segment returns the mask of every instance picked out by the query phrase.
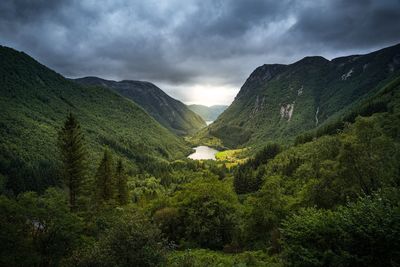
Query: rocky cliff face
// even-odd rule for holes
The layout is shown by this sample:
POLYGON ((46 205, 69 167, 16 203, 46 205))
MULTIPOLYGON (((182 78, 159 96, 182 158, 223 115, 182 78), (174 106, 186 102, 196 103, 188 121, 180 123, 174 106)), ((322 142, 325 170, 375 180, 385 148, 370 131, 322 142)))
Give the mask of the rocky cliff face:
POLYGON ((101 79, 96 77, 87 77, 83 78, 77 79, 75 81, 81 84, 96 86, 101 86, 109 88, 130 99, 139 105, 161 124, 165 127, 177 134, 184 135, 193 133, 206 126, 206 124, 202 118, 189 109, 181 102, 171 97, 159 88, 150 82, 126 80, 119 82, 101 79))
POLYGON ((255 143, 291 139, 301 132, 312 129, 322 124, 329 118, 347 109, 369 95, 377 91, 383 83, 399 76, 400 64, 400 44, 365 55, 359 55, 337 58, 330 61, 322 57, 308 57, 289 65, 283 65, 277 64, 260 66, 249 76, 232 104, 207 131, 208 134, 221 139, 224 145, 231 147, 243 145, 250 145, 255 143))

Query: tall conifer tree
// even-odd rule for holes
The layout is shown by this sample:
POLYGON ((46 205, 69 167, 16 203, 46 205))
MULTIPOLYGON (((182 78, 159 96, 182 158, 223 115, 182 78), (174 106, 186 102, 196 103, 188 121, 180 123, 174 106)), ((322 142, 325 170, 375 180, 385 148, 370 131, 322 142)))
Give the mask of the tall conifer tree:
POLYGON ((116 175, 116 188, 117 194, 116 198, 120 206, 121 205, 126 205, 128 202, 128 196, 127 177, 123 164, 121 159, 119 159, 117 165, 116 172, 115 177, 116 175))
POLYGON ((109 201, 113 199, 115 195, 114 185, 114 181, 113 162, 111 153, 107 148, 104 151, 103 157, 97 170, 96 177, 96 200, 98 204, 102 204, 109 201))
POLYGON ((59 132, 58 140, 58 144, 61 156, 64 181, 69 190, 69 202, 71 211, 75 211, 77 208, 77 198, 84 183, 87 168, 86 167, 86 156, 87 156, 84 144, 84 136, 80 127, 80 125, 75 116, 70 112, 62 128, 59 132))

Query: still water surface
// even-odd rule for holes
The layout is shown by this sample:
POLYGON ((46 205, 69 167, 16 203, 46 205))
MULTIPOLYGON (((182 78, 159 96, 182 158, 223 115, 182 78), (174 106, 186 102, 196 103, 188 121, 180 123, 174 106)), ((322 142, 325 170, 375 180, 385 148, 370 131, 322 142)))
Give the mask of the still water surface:
POLYGON ((205 146, 199 146, 194 148, 195 150, 196 151, 187 157, 194 160, 206 160, 208 159, 215 160, 215 154, 219 151, 209 147, 205 146))

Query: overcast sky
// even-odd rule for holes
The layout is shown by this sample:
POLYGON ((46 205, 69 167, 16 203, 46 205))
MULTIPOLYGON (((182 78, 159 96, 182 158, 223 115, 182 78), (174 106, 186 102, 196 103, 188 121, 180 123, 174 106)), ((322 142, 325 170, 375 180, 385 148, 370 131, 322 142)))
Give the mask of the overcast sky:
POLYGON ((267 63, 290 63, 309 55, 321 55, 329 59, 337 56, 368 52, 400 42, 400 0, 263 0, 144 0, 140 1, 126 0, 0 0, 0 44, 24 51, 46 65, 67 77, 95 76, 116 80, 129 79, 151 81, 173 96, 186 103, 215 104, 229 104, 248 76, 257 66, 267 63))

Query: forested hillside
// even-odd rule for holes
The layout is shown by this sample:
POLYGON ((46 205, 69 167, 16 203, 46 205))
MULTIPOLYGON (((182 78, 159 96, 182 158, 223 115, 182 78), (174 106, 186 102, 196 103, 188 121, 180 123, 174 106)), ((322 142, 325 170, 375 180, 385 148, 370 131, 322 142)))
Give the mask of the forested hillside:
POLYGON ((0 51, 1 110, 0 240, 0 266, 63 266, 67 267, 114 266, 232 266, 315 267, 336 266, 351 267, 400 266, 400 78, 395 47, 357 58, 352 57, 328 61, 321 58, 309 58, 289 66, 280 65, 261 67, 252 74, 232 105, 217 121, 215 126, 204 129, 197 142, 212 141, 234 146, 252 145, 241 149, 221 151, 218 160, 192 160, 184 157, 187 148, 183 141, 162 127, 137 105, 104 87, 84 87, 71 82, 36 62, 26 55, 4 47, 0 51), (242 107, 245 115, 249 110, 260 124, 252 129, 247 140, 243 139, 243 127, 251 125, 249 121, 237 126, 220 126, 248 98, 259 104, 242 107), (288 102, 278 102, 277 124, 263 124, 271 119, 266 97, 257 99, 257 95, 277 93, 275 101, 289 92, 288 102), (300 92, 277 86, 281 80, 289 84, 288 76, 298 78, 304 86, 300 92), (355 70, 337 83, 331 68, 355 70), (358 60, 372 69, 366 74, 359 73, 358 60), (292 101, 296 97, 294 109, 286 105, 280 114, 279 105, 292 101), (322 111, 315 117, 316 93, 322 111), (332 81, 326 90, 317 90, 330 77, 332 81), (393 71, 386 69, 386 62, 394 62, 393 71), (229 129, 231 135, 211 135, 229 129), (355 81, 347 83, 353 72, 355 81), (328 76, 321 75, 322 70, 327 71, 328 76), (312 125, 307 124, 309 114, 312 125))
POLYGON ((95 77, 86 77, 73 80, 80 84, 96 86, 102 86, 111 89, 132 100, 144 109, 162 125, 167 128, 180 135, 184 135, 191 134, 206 126, 204 120, 198 115, 187 108, 185 104, 169 96, 159 88, 150 82, 136 81, 127 80, 116 82, 102 79, 95 77))
POLYGON ((215 121, 218 117, 228 106, 222 105, 215 105, 208 107, 208 106, 192 104, 194 105, 188 105, 189 109, 190 109, 201 116, 205 121, 215 121))
POLYGON ((5 179, 6 187, 17 192, 28 190, 41 190, 50 184, 56 184, 58 175, 56 139, 57 133, 69 112, 76 114, 86 135, 87 143, 95 159, 100 158, 100 153, 105 146, 125 160, 129 160, 131 165, 145 157, 152 157, 162 159, 173 159, 185 156, 190 150, 184 142, 159 124, 152 118, 138 105, 107 88, 101 87, 85 87, 68 80, 42 65, 24 53, 5 47, 0 47, 0 160, 0 175, 5 179))
POLYGON ((230 107, 206 130, 202 131, 201 135, 220 139, 223 145, 229 147, 252 145, 272 141, 286 141, 305 131, 318 127, 330 118, 350 108, 366 97, 377 92, 383 85, 399 75, 400 65, 400 44, 365 55, 355 55, 328 60, 322 57, 307 57, 290 65, 268 64, 258 67, 248 78, 230 107))

